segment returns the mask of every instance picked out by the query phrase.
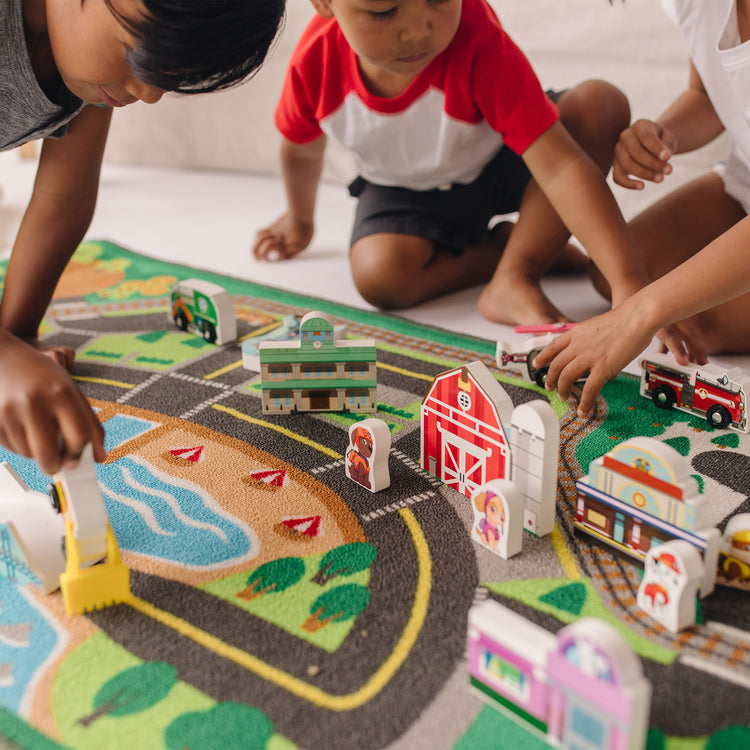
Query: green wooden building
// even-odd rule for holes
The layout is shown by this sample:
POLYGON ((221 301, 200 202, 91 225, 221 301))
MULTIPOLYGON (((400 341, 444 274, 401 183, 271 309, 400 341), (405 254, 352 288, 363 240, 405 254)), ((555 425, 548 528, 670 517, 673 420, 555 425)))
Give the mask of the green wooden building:
POLYGON ((306 314, 300 322, 300 337, 298 341, 264 341, 259 346, 259 354, 263 412, 283 414, 295 411, 332 411, 373 412, 377 409, 376 386, 376 345, 374 339, 335 341, 333 321, 322 312, 313 311, 306 314))

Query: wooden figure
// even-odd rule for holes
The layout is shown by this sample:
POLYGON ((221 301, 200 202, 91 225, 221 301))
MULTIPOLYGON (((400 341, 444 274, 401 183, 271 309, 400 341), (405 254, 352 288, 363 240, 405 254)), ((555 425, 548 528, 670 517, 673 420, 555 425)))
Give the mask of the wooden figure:
POLYGON ((377 408, 376 385, 376 344, 374 339, 336 341, 333 321, 327 314, 312 310, 303 317, 299 327, 299 340, 261 341, 258 346, 263 413, 287 414, 293 411, 331 411, 374 412, 377 408))
POLYGON ((750 589, 750 513, 741 513, 732 517, 728 522, 724 530, 719 565, 719 573, 721 577, 721 583, 746 589, 750 589))
POLYGON ((353 424, 349 429, 349 445, 346 452, 346 459, 345 468, 346 476, 372 492, 377 492, 390 486, 390 480, 388 462, 391 445, 391 436, 389 427, 384 421, 376 418, 368 418, 353 424))
POLYGON ((673 408, 702 416, 716 428, 729 428, 744 432, 750 430, 747 412, 747 400, 750 393, 750 377, 739 368, 725 369, 713 364, 680 366, 669 354, 653 353, 643 358, 640 363, 642 369, 640 387, 640 395, 651 399, 656 406, 663 409, 673 408))
POLYGON ((558 418, 554 410, 546 400, 535 400, 518 406, 513 411, 511 418, 511 430, 510 441, 512 454, 511 479, 524 497, 524 529, 538 537, 551 533, 554 527, 556 506, 560 427, 558 418))
POLYGON ((576 528, 642 561, 650 548, 673 539, 682 539, 693 545, 702 553, 704 561, 700 592, 702 598, 714 591, 720 539, 719 531, 711 525, 709 499, 698 492, 698 485, 688 461, 669 445, 653 438, 640 437, 622 442, 606 454, 590 462, 588 475, 577 481, 576 528))
POLYGON ((473 539, 504 559, 508 559, 522 551, 524 501, 521 493, 513 482, 503 479, 494 479, 476 488, 471 497, 474 520, 471 535, 473 539))
POLYGON ((439 374, 435 377, 421 405, 421 434, 420 461, 422 468, 469 498, 477 487, 492 479, 509 477, 510 473, 510 446, 503 424, 509 424, 513 408, 511 399, 483 362, 476 361, 439 374))
POLYGON ((637 604, 641 609, 671 632, 676 633, 695 624, 696 620, 698 588, 703 575, 703 563, 700 552, 692 545, 682 540, 673 540, 649 549, 645 559, 644 574, 637 593, 637 604))
POLYGON ((237 325, 231 298, 224 288, 212 282, 194 278, 178 282, 171 290, 171 305, 170 318, 180 330, 193 332, 202 337, 209 343, 224 344, 237 340, 237 325))

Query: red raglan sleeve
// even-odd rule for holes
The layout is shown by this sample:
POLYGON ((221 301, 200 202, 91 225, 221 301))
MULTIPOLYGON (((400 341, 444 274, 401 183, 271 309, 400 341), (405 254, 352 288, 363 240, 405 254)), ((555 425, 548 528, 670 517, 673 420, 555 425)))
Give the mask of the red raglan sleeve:
POLYGON ((315 45, 315 20, 305 31, 292 56, 286 74, 280 98, 275 113, 275 124, 283 136, 292 142, 301 144, 311 142, 323 134, 315 112, 321 84, 322 61, 316 59, 320 54, 320 45, 315 45))
POLYGON ((528 59, 501 26, 491 9, 487 6, 488 16, 482 25, 482 31, 464 40, 466 44, 473 45, 473 50, 463 58, 471 61, 471 68, 467 73, 471 82, 471 93, 474 104, 493 129, 502 135, 504 143, 519 155, 560 118, 558 109, 545 93, 528 59))

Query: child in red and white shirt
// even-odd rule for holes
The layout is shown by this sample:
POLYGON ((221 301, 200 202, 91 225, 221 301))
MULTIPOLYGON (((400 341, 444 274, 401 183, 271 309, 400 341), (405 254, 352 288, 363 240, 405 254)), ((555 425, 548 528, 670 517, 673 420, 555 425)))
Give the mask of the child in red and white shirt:
POLYGON ((349 255, 354 282, 365 300, 382 309, 405 308, 436 296, 488 281, 479 300, 480 313, 492 320, 505 323, 539 323, 566 320, 540 290, 541 275, 558 259, 583 265, 589 262, 568 243, 570 230, 579 238, 606 283, 599 284, 615 305, 642 287, 647 280, 623 218, 605 181, 619 134, 629 121, 628 101, 616 88, 602 81, 589 81, 560 94, 545 94, 525 56, 511 40, 485 0, 311 0, 318 14, 310 23, 292 56, 275 120, 283 136, 281 157, 289 210, 259 235, 253 251, 259 260, 289 259, 308 247, 314 232, 314 208, 327 137, 335 138, 354 153, 360 175, 349 188, 359 198, 349 255), (489 227, 493 217, 518 211, 518 221, 489 227))

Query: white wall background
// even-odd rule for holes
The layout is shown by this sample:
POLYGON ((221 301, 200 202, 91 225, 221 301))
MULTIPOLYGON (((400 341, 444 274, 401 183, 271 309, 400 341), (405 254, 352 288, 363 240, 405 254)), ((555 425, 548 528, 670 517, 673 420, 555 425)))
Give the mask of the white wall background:
MULTIPOLYGON (((504 25, 530 59, 545 88, 565 88, 588 78, 603 78, 619 86, 629 98, 633 117, 657 117, 687 83, 688 59, 681 36, 663 12, 659 0, 583 0, 490 0, 504 25)), ((273 124, 273 114, 289 56, 313 9, 309 0, 288 0, 285 28, 262 69, 252 80, 234 90, 193 97, 166 96, 157 106, 137 104, 116 112, 105 158, 112 162, 233 171, 277 176, 279 136, 273 124)), ((698 152, 676 158, 674 174, 666 182, 641 192, 612 187, 627 219, 649 203, 710 166, 724 154, 725 142, 722 138, 698 152)), ((323 180, 335 183, 346 183, 353 175, 352 159, 341 149, 329 141, 323 180)))
MULTIPOLYGON (((661 10, 659 0, 615 0, 612 6, 605 0, 491 0, 505 26, 530 59, 545 87, 567 87, 592 76, 615 82, 629 97, 634 116, 656 116, 687 81, 687 58, 680 35, 661 10)), ((263 174, 278 174, 278 137, 273 124, 273 113, 290 52, 313 11, 310 0, 289 0, 285 27, 267 61, 255 78, 235 90, 193 97, 168 96, 156 106, 136 104, 116 113, 107 153, 108 160, 141 164, 237 170, 263 174)), ((338 150, 330 149, 326 178, 337 181, 348 178, 351 164, 338 150)))

